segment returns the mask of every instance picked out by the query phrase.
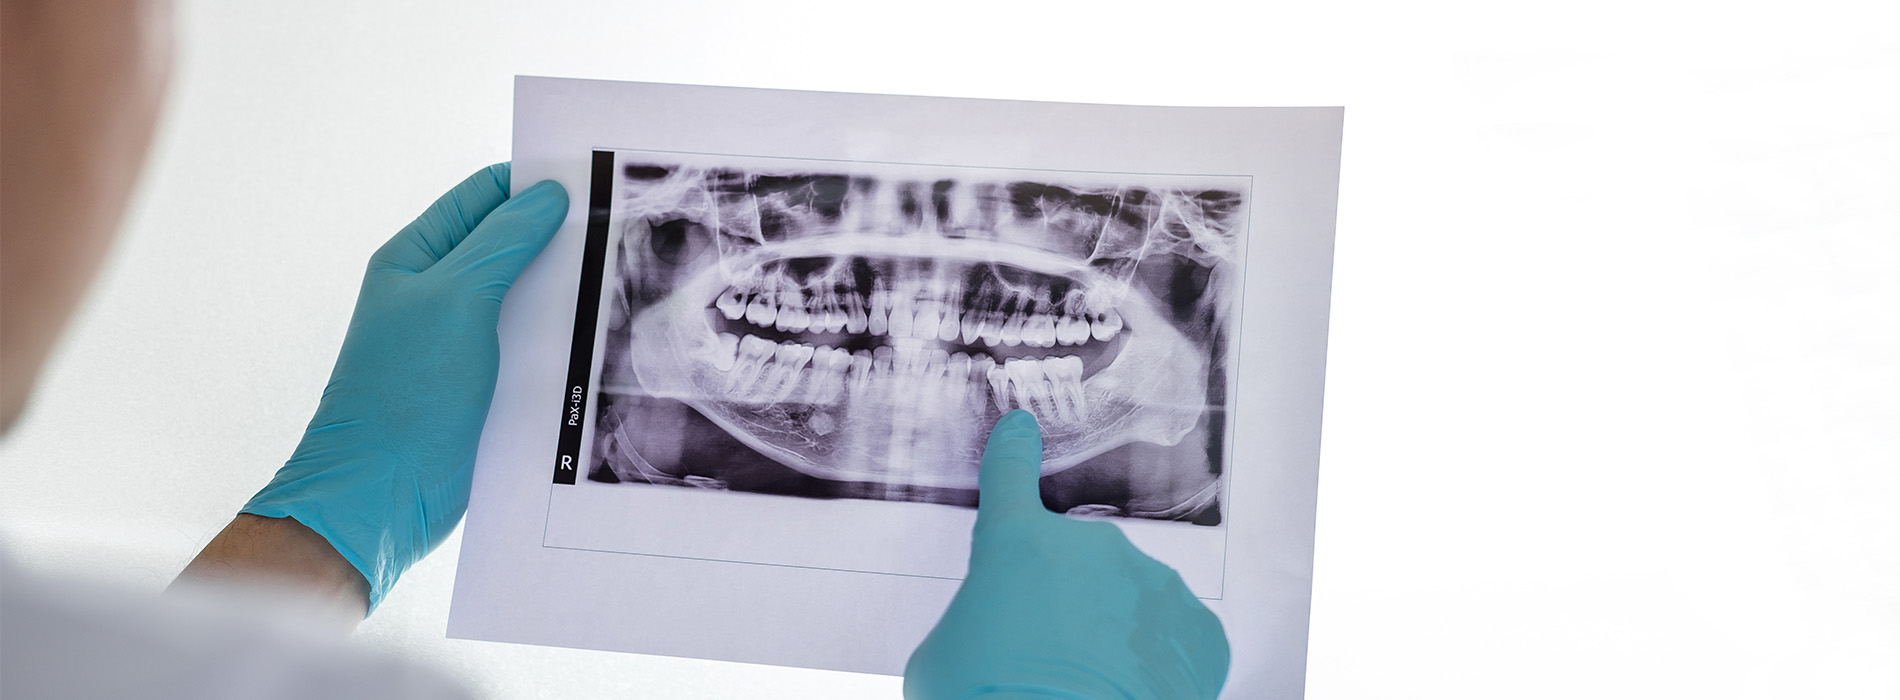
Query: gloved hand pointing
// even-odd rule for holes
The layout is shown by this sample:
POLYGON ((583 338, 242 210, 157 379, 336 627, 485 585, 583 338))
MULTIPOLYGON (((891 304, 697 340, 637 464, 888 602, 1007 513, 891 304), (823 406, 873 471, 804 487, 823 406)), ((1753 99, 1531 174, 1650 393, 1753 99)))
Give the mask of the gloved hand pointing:
POLYGON ((499 358, 496 327, 503 298, 522 269, 544 248, 566 215, 569 201, 562 186, 547 180, 509 198, 510 167, 505 163, 485 168, 452 189, 372 255, 344 343, 317 410, 293 456, 240 512, 273 518, 291 517, 324 537, 368 580, 371 611, 405 570, 438 545, 459 522, 467 508, 476 448, 495 387, 499 358))
POLYGON ((1229 649, 1219 620, 1188 589, 1175 571, 1142 553, 1111 523, 1075 520, 1045 510, 1038 491, 1043 443, 1039 427, 1031 414, 1018 409, 1002 416, 992 431, 983 456, 979 479, 980 497, 968 575, 942 619, 909 659, 903 689, 910 700, 969 700, 977 698, 1126 699, 1182 700, 1216 698, 1227 674, 1229 649))

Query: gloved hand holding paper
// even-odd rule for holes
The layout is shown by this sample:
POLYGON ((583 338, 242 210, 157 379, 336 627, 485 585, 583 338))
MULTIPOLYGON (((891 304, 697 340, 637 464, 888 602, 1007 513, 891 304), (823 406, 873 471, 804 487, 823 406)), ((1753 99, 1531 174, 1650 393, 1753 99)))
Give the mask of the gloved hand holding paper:
POLYGON ((369 581, 369 606, 372 611, 403 572, 437 546, 460 521, 467 506, 476 450, 495 385, 500 360, 495 331, 503 299, 522 269, 545 247, 569 207, 565 191, 557 182, 543 182, 509 198, 510 164, 489 166, 450 190, 372 256, 345 341, 320 405, 294 455, 241 512, 274 518, 291 517, 326 538, 369 581))

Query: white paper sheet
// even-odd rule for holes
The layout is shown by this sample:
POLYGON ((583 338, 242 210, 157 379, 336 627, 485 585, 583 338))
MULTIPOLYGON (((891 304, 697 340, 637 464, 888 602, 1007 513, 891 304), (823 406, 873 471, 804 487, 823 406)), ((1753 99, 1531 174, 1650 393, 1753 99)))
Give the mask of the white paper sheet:
POLYGON ((1317 459, 1341 115, 1335 108, 1161 108, 886 96, 518 78, 513 188, 552 178, 567 187, 573 208, 560 233, 508 294, 500 327, 504 364, 479 455, 450 624, 451 636, 896 675, 953 594, 967 558, 976 453, 988 424, 1003 408, 1029 407, 1048 432, 1043 498, 1053 508, 1116 523, 1143 550, 1172 566, 1224 621, 1235 654, 1226 697, 1299 697, 1303 689, 1317 459))

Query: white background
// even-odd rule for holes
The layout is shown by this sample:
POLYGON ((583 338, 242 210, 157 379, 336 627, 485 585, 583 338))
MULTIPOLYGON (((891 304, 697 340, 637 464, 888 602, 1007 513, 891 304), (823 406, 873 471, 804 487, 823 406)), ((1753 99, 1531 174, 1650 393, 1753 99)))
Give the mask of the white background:
MULTIPOLYGON (((453 183, 507 154, 514 73, 808 89, 1146 104, 1347 106, 1318 533, 1308 697, 1894 697, 1900 690, 1900 313, 1900 42, 1873 3, 1583 3, 1555 11, 1536 3, 772 3, 384 2, 181 2, 177 72, 154 158, 118 248, 42 384, 36 407, 0 449, 0 531, 14 556, 36 566, 160 588, 288 455, 319 398, 369 252, 453 183)), ((896 698, 897 679, 442 639, 457 538, 405 577, 359 639, 425 659, 498 698, 896 698)))

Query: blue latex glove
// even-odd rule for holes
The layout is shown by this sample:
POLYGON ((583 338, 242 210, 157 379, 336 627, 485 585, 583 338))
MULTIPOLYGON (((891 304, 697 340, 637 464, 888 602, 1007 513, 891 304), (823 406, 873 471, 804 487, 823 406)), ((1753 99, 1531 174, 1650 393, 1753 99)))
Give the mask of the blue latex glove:
POLYGON ((1139 551, 1109 522, 1075 520, 1045 510, 1038 491, 1043 439, 1034 417, 1019 409, 1004 415, 992 430, 983 456, 979 478, 980 498, 968 575, 941 620, 910 658, 905 674, 904 695, 912 700, 1043 698, 1068 700, 1211 699, 1218 695, 1229 666, 1229 650, 1220 621, 1189 591, 1175 571, 1139 551))
POLYGON ((291 517, 326 538, 369 582, 369 606, 372 611, 403 572, 440 543, 460 521, 467 507, 477 445, 496 383, 499 350, 496 329, 503 298, 522 269, 545 247, 567 213, 568 198, 561 185, 547 180, 509 198, 510 168, 506 163, 489 166, 457 185, 372 255, 340 353, 317 410, 293 456, 241 511, 271 518, 291 517))

